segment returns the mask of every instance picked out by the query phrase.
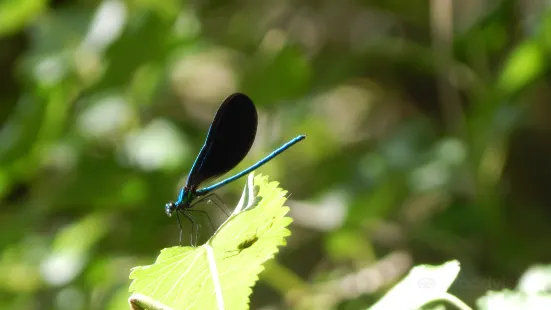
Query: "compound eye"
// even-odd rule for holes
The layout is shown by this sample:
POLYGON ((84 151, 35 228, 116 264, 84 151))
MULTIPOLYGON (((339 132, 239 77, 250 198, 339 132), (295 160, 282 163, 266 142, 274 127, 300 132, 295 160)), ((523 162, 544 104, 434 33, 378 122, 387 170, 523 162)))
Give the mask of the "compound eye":
POLYGON ((167 216, 171 217, 176 208, 176 205, 172 202, 165 204, 165 212, 167 215, 167 216))

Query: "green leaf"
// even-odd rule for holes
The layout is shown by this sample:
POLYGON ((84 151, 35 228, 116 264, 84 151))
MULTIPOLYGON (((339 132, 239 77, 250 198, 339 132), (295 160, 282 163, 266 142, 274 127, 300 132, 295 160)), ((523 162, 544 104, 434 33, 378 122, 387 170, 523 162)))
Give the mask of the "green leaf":
POLYGON ((489 292, 477 301, 478 308, 482 310, 517 310, 521 309, 526 310, 530 310, 551 309, 551 295, 542 293, 538 294, 529 294, 522 292, 518 292, 507 290, 497 292, 489 292))
POLYGON ((519 280, 517 289, 522 292, 529 293, 536 293, 549 292, 551 289, 551 265, 534 265, 527 270, 521 277, 519 280))
POLYGON ((46 7, 47 2, 44 0, 9 0, 0 2, 0 37, 16 32, 23 27, 43 11, 46 7))
POLYGON ((537 78, 542 75, 546 68, 545 52, 537 42, 531 41, 527 41, 515 48, 509 57, 505 64, 498 81, 498 85, 501 90, 509 94, 514 93, 531 83, 537 78))
POLYGON ((274 256, 280 245, 285 245, 285 237, 291 233, 285 227, 291 223, 291 219, 285 216, 289 209, 284 206, 286 192, 278 187, 278 182, 268 182, 267 177, 250 174, 241 199, 235 211, 206 244, 199 247, 175 247, 163 249, 153 265, 134 267, 129 277, 133 280, 129 291, 144 295, 175 309, 244 309, 248 308, 248 298, 251 293, 251 288, 258 279, 258 275, 264 268, 262 264, 274 256))
POLYGON ((447 291, 459 273, 460 267, 458 261, 453 260, 439 266, 421 265, 414 267, 404 279, 390 290, 385 296, 369 309, 372 310, 378 310, 413 309, 417 309, 428 303, 436 300, 445 299, 456 304, 457 308, 468 309, 468 307, 462 307, 461 301, 457 300, 451 300, 450 296, 447 291))

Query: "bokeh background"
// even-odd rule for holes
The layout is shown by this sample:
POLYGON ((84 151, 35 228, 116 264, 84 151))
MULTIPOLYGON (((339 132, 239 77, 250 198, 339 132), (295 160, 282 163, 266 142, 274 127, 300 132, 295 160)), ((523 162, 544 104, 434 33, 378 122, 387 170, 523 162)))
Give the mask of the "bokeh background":
MULTIPOLYGON (((514 287, 522 273, 531 266, 551 260, 551 92, 548 67, 551 48, 551 13, 548 1, 478 0, 397 1, 393 0, 288 1, 75 0, 3 0, 0 7, 0 309, 127 309, 129 269, 133 266, 152 263, 160 249, 178 244, 176 219, 166 217, 162 206, 175 198, 199 150, 218 105, 232 92, 241 91, 253 98, 259 111, 259 128, 254 147, 238 169, 250 165, 299 133, 309 137, 259 170, 289 191, 293 234, 254 289, 250 306, 255 309, 366 309, 415 264, 426 263, 439 264, 454 257, 462 263, 462 273, 450 291, 471 304, 486 291, 514 287)), ((217 191, 229 207, 237 203, 245 178, 217 191)), ((219 226, 225 216, 211 205, 202 206, 219 226)), ((203 227, 202 241, 209 237, 208 225, 203 227)))

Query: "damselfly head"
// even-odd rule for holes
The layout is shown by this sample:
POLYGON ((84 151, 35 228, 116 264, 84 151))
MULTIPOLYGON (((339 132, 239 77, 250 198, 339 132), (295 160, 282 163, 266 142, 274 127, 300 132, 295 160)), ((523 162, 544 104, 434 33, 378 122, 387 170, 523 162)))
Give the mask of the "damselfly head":
POLYGON ((171 217, 174 212, 176 211, 177 207, 177 206, 174 202, 170 202, 165 205, 165 212, 167 215, 167 216, 171 217))

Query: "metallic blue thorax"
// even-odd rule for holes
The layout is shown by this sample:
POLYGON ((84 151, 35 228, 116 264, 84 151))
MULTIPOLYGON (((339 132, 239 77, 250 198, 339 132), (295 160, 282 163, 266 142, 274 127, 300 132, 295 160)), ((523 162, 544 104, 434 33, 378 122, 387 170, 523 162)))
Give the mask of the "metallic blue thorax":
POLYGON ((185 187, 183 188, 182 188, 175 203, 178 208, 182 208, 184 209, 189 208, 196 195, 195 195, 194 191, 186 187, 185 187))

